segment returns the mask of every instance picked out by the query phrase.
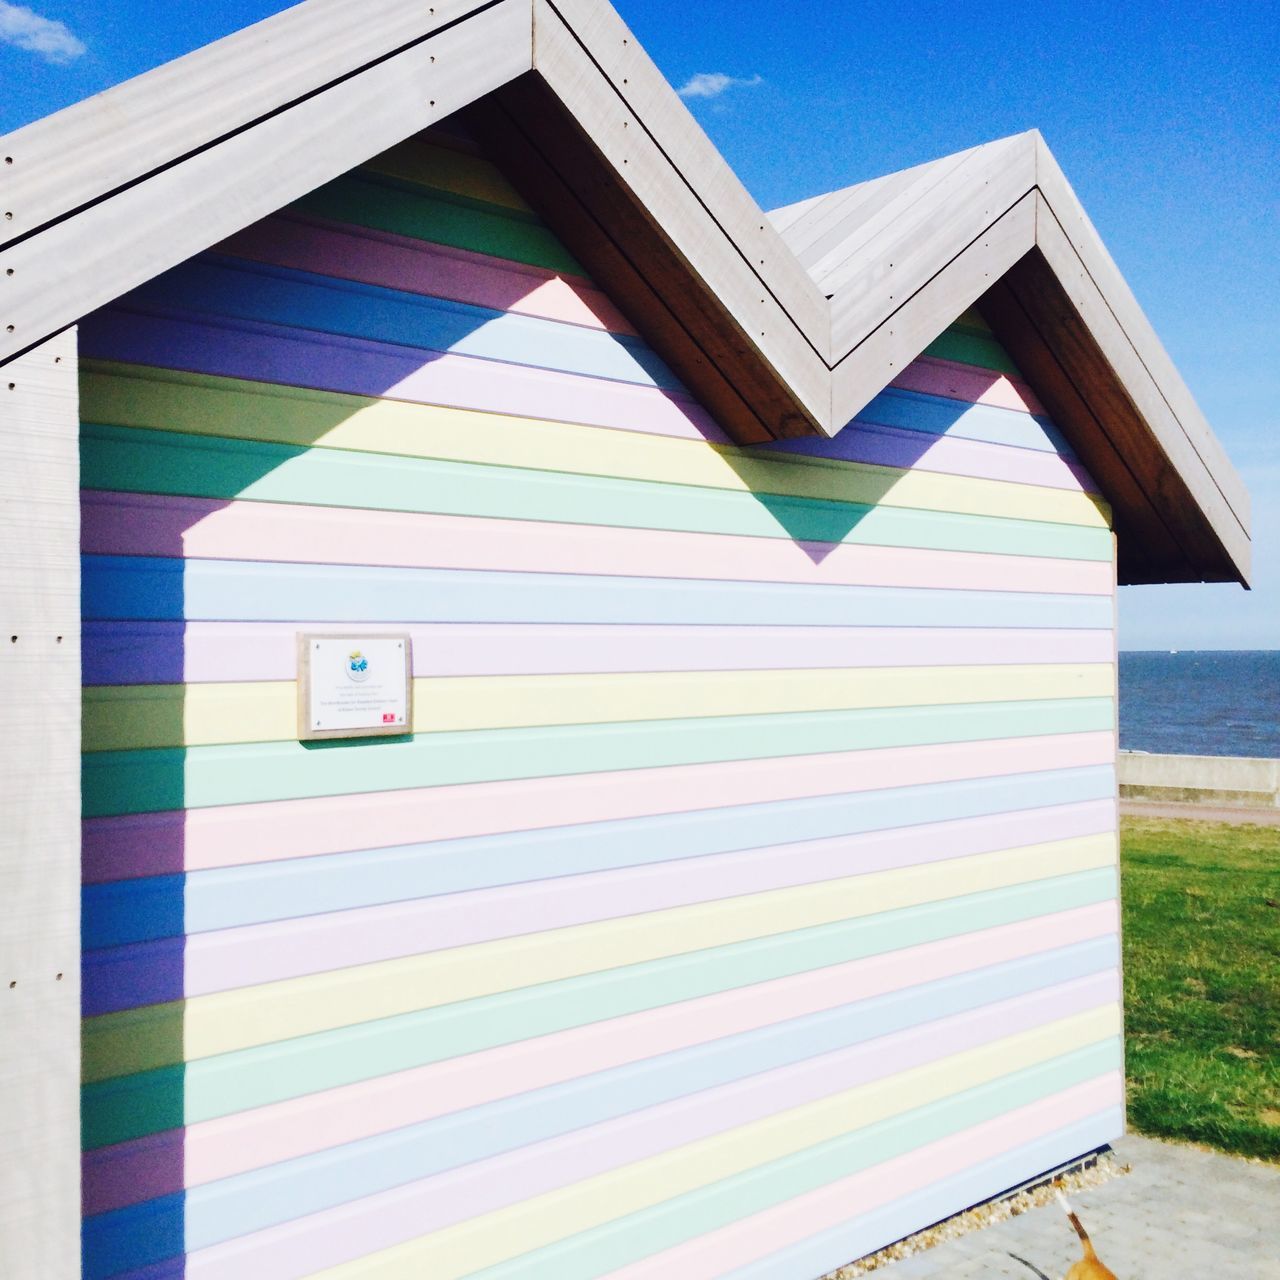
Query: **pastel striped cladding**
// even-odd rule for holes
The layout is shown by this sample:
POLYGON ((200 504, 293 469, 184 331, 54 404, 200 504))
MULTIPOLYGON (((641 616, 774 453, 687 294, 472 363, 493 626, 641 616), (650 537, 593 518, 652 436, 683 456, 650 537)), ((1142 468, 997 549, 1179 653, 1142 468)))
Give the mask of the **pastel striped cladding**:
POLYGON ((786 1280, 820 1273, 1116 1136, 1121 1122, 1114 750, 1114 571, 1109 509, 1039 402, 978 317, 965 315, 834 439, 738 449, 459 127, 393 149, 86 319, 82 327, 84 1273, 88 1280, 378 1278, 786 1280), (297 631, 412 632, 416 721, 401 739, 304 745, 293 739, 297 631))

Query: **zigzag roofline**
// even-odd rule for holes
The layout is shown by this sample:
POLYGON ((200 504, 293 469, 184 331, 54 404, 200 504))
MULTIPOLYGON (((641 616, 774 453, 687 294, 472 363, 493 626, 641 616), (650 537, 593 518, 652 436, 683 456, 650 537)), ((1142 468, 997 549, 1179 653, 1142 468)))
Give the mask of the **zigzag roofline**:
POLYGON ((392 0, 308 0, 296 7, 10 135, 2 141, 3 226, 0 363, 24 352, 114 298, 447 115, 463 110, 527 195, 730 432, 744 442, 838 430, 961 312, 977 304, 1096 477, 1115 511, 1123 581, 1248 580, 1248 501, 1242 485, 1038 133, 1017 135, 765 216, 606 0, 440 0, 432 7, 392 0))

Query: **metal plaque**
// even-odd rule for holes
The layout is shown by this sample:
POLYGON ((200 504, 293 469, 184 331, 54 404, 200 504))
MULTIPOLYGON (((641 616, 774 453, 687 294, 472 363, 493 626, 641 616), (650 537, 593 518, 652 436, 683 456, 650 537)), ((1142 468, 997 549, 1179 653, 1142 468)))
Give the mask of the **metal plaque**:
POLYGON ((407 634, 333 634, 300 633, 298 637, 298 735, 300 740, 402 735, 412 732, 412 670, 411 637, 407 634))

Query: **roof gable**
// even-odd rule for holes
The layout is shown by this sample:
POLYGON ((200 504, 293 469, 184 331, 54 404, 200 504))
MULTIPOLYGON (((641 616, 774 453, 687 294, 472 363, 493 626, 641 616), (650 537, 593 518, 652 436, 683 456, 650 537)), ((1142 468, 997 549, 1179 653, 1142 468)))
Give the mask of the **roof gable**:
POLYGON ((1022 134, 764 215, 606 0, 440 0, 434 7, 379 0, 355 8, 341 0, 307 2, 4 139, 4 291, 0 361, 19 354, 86 313, 461 108, 540 212, 734 436, 744 442, 838 430, 965 309, 976 303, 1100 482, 1115 508, 1123 581, 1246 580, 1249 556, 1247 495, 1038 133, 1022 134))

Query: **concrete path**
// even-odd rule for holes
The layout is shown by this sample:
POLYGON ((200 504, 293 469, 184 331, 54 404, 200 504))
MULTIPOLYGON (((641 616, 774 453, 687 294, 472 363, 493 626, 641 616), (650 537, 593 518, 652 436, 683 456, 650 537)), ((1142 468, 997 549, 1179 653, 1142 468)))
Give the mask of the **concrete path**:
MULTIPOLYGON (((1130 1135, 1116 1144, 1116 1153, 1133 1171, 1071 1198, 1102 1259, 1121 1280, 1280 1280, 1280 1166, 1264 1165, 1130 1135)), ((1055 1206, 1045 1206, 891 1264, 871 1274, 889 1280, 1036 1280, 1038 1271, 1051 1280, 1058 1280, 1080 1255, 1078 1242, 1063 1213, 1055 1206)))
POLYGON ((1215 806, 1195 804, 1129 800, 1123 798, 1120 802, 1120 812, 1122 816, 1145 817, 1167 819, 1182 819, 1238 825, 1280 826, 1280 809, 1242 806, 1215 806))

